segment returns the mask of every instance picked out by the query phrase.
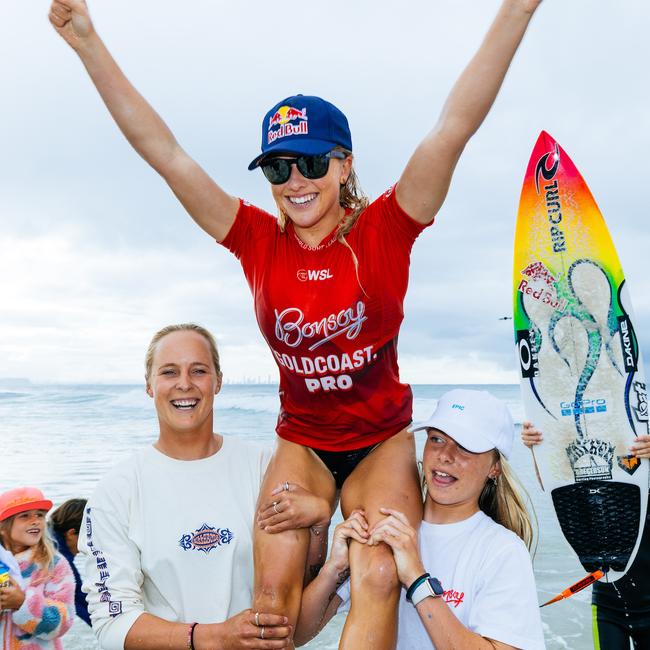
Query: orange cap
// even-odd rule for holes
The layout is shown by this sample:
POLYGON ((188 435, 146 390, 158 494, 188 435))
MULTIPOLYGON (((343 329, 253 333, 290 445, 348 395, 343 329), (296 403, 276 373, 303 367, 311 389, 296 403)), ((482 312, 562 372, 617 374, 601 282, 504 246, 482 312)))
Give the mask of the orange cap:
POLYGON ((52 501, 46 499, 40 489, 29 487, 22 487, 9 490, 0 495, 0 522, 19 513, 31 510, 42 510, 49 511, 53 505, 52 501))

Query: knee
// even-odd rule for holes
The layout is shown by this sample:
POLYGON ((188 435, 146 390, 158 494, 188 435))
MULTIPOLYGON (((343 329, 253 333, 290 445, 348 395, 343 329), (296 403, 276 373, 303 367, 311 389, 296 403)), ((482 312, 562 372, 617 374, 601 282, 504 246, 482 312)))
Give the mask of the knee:
POLYGON ((359 566, 352 568, 352 597, 354 601, 354 592, 362 592, 366 597, 370 595, 375 599, 389 599, 399 592, 401 586, 393 556, 388 547, 384 546, 369 550, 369 558, 359 566))

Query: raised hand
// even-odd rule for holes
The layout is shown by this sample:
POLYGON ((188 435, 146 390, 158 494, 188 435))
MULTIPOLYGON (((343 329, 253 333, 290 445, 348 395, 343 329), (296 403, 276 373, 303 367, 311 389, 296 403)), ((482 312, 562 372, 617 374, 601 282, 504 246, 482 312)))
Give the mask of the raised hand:
POLYGON ((319 528, 328 526, 331 516, 330 506, 327 500, 314 494, 298 485, 293 483, 285 482, 274 489, 267 500, 261 504, 257 514, 257 523, 262 529, 271 534, 293 529, 313 527, 319 528))
POLYGON ((54 28, 73 49, 77 49, 83 40, 92 34, 94 30, 85 0, 54 0, 50 8, 49 19, 54 28))
POLYGON ((640 458, 650 458, 650 435, 639 435, 629 449, 636 456, 640 458))
POLYGON ((522 424, 521 437, 522 441, 527 447, 531 448, 539 444, 543 441, 543 436, 542 432, 538 430, 532 422, 527 421, 522 424))
POLYGON ((369 545, 377 545, 381 542, 386 543, 392 550, 396 565, 398 576, 403 585, 408 587, 420 576, 425 572, 419 553, 417 531, 412 527, 404 514, 396 510, 385 508, 379 508, 387 516, 378 522, 369 532, 369 545))

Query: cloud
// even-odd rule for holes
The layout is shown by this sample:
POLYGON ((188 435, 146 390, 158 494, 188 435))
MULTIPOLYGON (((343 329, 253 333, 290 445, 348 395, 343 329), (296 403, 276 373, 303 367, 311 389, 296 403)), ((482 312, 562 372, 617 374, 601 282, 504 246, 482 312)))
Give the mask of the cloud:
MULTIPOLYGON (((122 139, 77 59, 48 25, 46 3, 24 2, 7 5, 0 29, 0 60, 4 61, 0 171, 0 269, 3 285, 0 351, 5 361, 2 373, 52 381, 135 381, 141 376, 141 358, 152 331, 169 322, 197 320, 216 332, 222 347, 227 378, 277 378, 277 371, 254 321, 249 291, 237 262, 193 225, 168 188, 122 139)), ((524 168, 539 130, 547 129, 561 142, 585 176, 609 224, 631 287, 641 341, 650 327, 650 304, 644 251, 650 245, 645 194, 650 128, 647 76, 649 6, 639 0, 602 0, 596 12, 589 0, 545 1, 536 16, 490 115, 461 158, 445 204, 434 225, 416 242, 400 345, 402 374, 414 381, 500 381, 515 375, 511 322, 497 319, 511 313, 512 239, 524 168)), ((374 197, 396 181, 415 146, 435 122, 450 88, 479 43, 500 3, 495 0, 416 0, 404 8, 382 0, 272 7, 260 0, 230 4, 191 0, 180 9, 172 0, 94 0, 89 5, 99 31, 130 78, 170 125, 180 142, 224 188, 272 211, 271 193, 259 173, 246 172, 246 165, 259 149, 259 117, 280 97, 299 92, 325 95, 346 110, 353 129, 357 168, 365 189, 374 197)))

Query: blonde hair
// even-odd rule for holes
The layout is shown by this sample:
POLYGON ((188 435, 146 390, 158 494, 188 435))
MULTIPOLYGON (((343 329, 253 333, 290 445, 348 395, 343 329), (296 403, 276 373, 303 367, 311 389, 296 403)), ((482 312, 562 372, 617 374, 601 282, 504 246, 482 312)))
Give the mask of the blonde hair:
MULTIPOLYGON (((56 551, 53 542, 50 537, 46 525, 40 540, 35 546, 31 547, 32 551, 32 559, 38 564, 48 568, 52 566, 56 551)), ((0 539, 7 550, 14 554, 18 551, 11 537, 11 529, 16 516, 15 514, 0 522, 0 539)))
MULTIPOLYGON (((345 183, 340 184, 339 195, 339 205, 345 209, 346 213, 339 223, 336 233, 336 239, 350 251, 353 259, 358 283, 363 292, 367 295, 359 279, 359 265, 357 256, 345 237, 352 229, 361 213, 369 204, 369 200, 361 188, 357 174, 352 166, 345 183)), ((278 223, 281 232, 285 231, 288 216, 283 210, 279 208, 278 223)), ((348 157, 352 157, 353 152, 337 145, 333 150, 342 152, 348 157)))
POLYGON ((155 333, 149 344, 145 357, 145 378, 149 382, 153 368, 153 360, 157 345, 161 339, 172 332, 183 331, 191 331, 200 334, 208 343, 215 369, 219 376, 221 373, 219 355, 216 342, 212 334, 206 328, 194 323, 183 323, 181 324, 174 324, 164 327, 155 333))
POLYGON ((495 457, 495 462, 499 461, 501 468, 501 473, 495 480, 488 479, 479 497, 479 508, 496 522, 509 529, 524 541, 530 551, 534 542, 534 529, 523 497, 522 492, 528 497, 527 492, 505 459, 500 455, 498 451, 494 449, 495 457))

